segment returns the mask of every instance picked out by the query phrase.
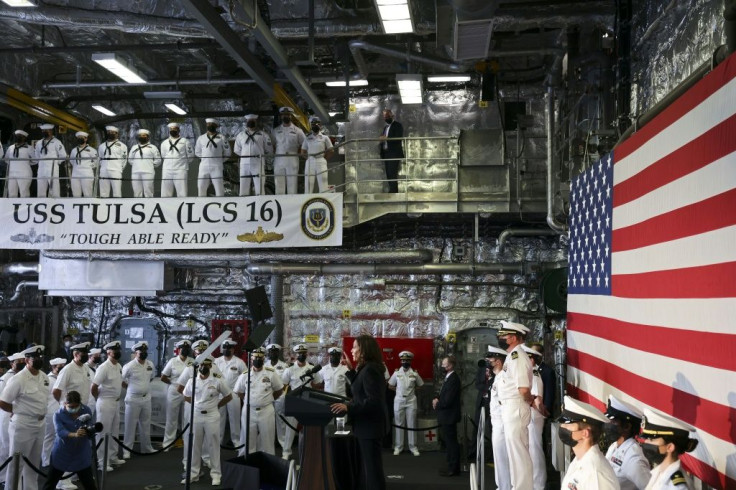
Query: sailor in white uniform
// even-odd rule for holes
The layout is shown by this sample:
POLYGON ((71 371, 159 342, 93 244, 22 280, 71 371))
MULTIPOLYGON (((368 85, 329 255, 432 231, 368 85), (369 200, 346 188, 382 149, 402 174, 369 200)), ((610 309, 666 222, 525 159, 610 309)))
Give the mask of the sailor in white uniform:
POLYGON ((181 136, 179 123, 172 122, 167 125, 169 130, 169 138, 163 141, 160 146, 160 151, 163 160, 161 190, 161 197, 172 197, 175 189, 177 197, 187 197, 188 177, 188 173, 189 165, 194 161, 194 149, 188 139, 181 136))
POLYGON ((65 162, 67 157, 67 152, 60 140, 54 136, 54 124, 46 124, 40 125, 44 138, 36 142, 35 149, 35 156, 38 162, 37 197, 44 198, 49 197, 56 198, 60 197, 59 172, 59 166, 65 162))
MULTIPOLYGON (((103 440, 107 434, 119 438, 120 418, 120 400, 122 392, 122 366, 120 362, 122 356, 120 340, 107 343, 104 347, 107 355, 107 360, 97 368, 94 375, 90 391, 96 399, 96 407, 97 419, 103 426, 102 430, 97 433, 96 440, 98 442, 103 440)), ((110 436, 108 444, 108 459, 104 462, 104 441, 97 450, 98 468, 106 467, 107 471, 111 471, 114 465, 124 464, 125 460, 118 458, 119 448, 118 444, 110 436)))
POLYGON ((138 129, 138 143, 131 146, 128 156, 128 160, 131 167, 131 174, 133 193, 134 197, 154 197, 154 191, 155 169, 161 166, 161 155, 158 148, 150 143, 150 131, 146 129, 138 129))
POLYGON ((511 482, 509 456, 505 436, 502 415, 502 407, 498 392, 498 386, 500 382, 502 369, 507 355, 506 351, 494 346, 488 346, 488 357, 491 370, 493 374, 493 381, 491 385, 489 405, 490 416, 492 428, 492 446, 494 465, 494 471, 496 486, 498 490, 511 490, 511 482))
MULTIPOLYGON (((170 446, 175 440, 182 418, 184 399, 183 395, 179 391, 178 379, 187 368, 191 370, 194 360, 191 356, 191 344, 189 340, 184 339, 179 341, 175 344, 175 348, 178 349, 178 354, 169 360, 162 371, 161 376, 161 381, 168 386, 167 392, 166 421, 164 436, 162 445, 167 452, 170 446)), ((189 413, 184 413, 184 426, 188 418, 189 413)))
POLYGON ((14 144, 9 146, 5 155, 5 160, 7 164, 7 197, 30 197, 30 191, 31 181, 33 174, 31 166, 37 164, 35 157, 35 150, 27 143, 28 133, 22 130, 16 130, 14 133, 14 144))
MULTIPOLYGON (((8 411, 0 410, 0 460, 4 462, 9 458, 9 426, 11 415, 8 411)), ((25 367, 25 356, 21 353, 16 353, 8 357, 8 360, 11 364, 11 368, 0 377, 0 397, 11 378, 25 367)), ((6 481, 7 466, 0 471, 0 482, 6 481)), ((58 402, 57 407, 58 410, 58 402)))
MULTIPOLYGON (((268 358, 265 365, 274 369, 279 376, 283 379, 284 372, 290 365, 280 358, 282 349, 281 345, 274 343, 266 345, 266 350, 268 358)), ((286 425, 282 418, 284 415, 284 406, 285 396, 281 396, 274 401, 275 417, 276 437, 280 447, 283 449, 285 445, 285 437, 286 425)), ((287 385, 284 390, 288 389, 287 385)))
POLYGON ((87 132, 79 131, 75 134, 77 145, 71 150, 69 158, 72 170, 71 175, 71 186, 73 197, 84 197, 89 198, 94 196, 95 171, 99 164, 98 153, 96 149, 88 145, 89 134, 87 132))
POLYGON ((206 197, 210 182, 212 182, 216 196, 224 196, 223 169, 224 161, 230 157, 231 151, 228 139, 217 131, 219 125, 216 119, 210 118, 206 118, 207 132, 198 138, 195 145, 195 155, 200 158, 198 178, 198 193, 199 197, 206 197))
MULTIPOLYGON (((396 394, 394 401, 394 424, 398 426, 405 426, 409 429, 416 428, 417 402, 416 389, 424 385, 423 381, 418 372, 411 368, 411 363, 415 355, 409 351, 402 351, 399 355, 401 362, 401 367, 395 370, 388 382, 389 389, 395 390, 396 394)), ((408 431, 408 447, 414 456, 419 456, 420 453, 416 445, 416 431, 407 430, 395 428, 394 455, 398 455, 403 451, 404 433, 408 431)))
POLYGON ((613 395, 609 395, 608 406, 605 414, 611 422, 607 427, 614 430, 606 433, 612 436, 608 439, 613 441, 607 450, 606 457, 618 478, 621 490, 644 490, 650 478, 650 466, 635 438, 639 432, 643 415, 642 411, 632 405, 621 400, 613 395))
POLYGON ((273 136, 275 147, 274 168, 274 176, 275 194, 296 194, 298 189, 299 153, 305 139, 304 132, 292 122, 292 115, 295 111, 290 107, 281 107, 279 111, 282 124, 273 130, 273 136))
POLYGON ((98 155, 100 159, 99 188, 99 193, 100 197, 106 198, 110 197, 111 190, 113 197, 118 198, 122 197, 122 177, 124 168, 127 164, 128 150, 127 146, 118 139, 119 135, 119 129, 115 126, 110 125, 105 127, 106 133, 106 140, 98 148, 98 155))
POLYGON ((324 381, 324 391, 335 394, 340 396, 347 397, 347 382, 348 380, 346 375, 350 368, 343 362, 343 352, 341 348, 337 347, 330 347, 328 350, 329 363, 324 365, 320 373, 324 381))
POLYGON ((533 402, 531 410, 531 419, 528 426, 529 438, 529 449, 533 470, 533 486, 534 490, 544 490, 546 483, 547 476, 546 471, 546 461, 544 453, 542 439, 545 419, 548 414, 543 403, 544 389, 543 382, 539 371, 537 367, 542 358, 542 354, 524 344, 522 347, 529 357, 532 363, 532 379, 531 394, 533 398, 533 402))
MULTIPOLYGON (((101 354, 102 350, 99 348, 90 348, 88 355, 89 356, 87 361, 84 365, 88 372, 90 380, 93 380, 97 369, 101 363, 101 354)), ((94 400, 90 400, 88 407, 94 420, 95 420, 96 404, 94 400)))
POLYGON ((329 137, 321 133, 321 123, 319 117, 313 116, 309 119, 312 132, 307 136, 301 148, 301 153, 307 158, 305 166, 305 193, 309 194, 313 192, 315 176, 316 177, 318 186, 318 192, 322 193, 326 191, 328 186, 328 172, 327 161, 331 156, 333 152, 333 146, 329 137))
POLYGON ((49 465, 50 461, 50 455, 53 445, 55 437, 55 427, 53 421, 53 415, 59 408, 59 404, 53 396, 53 386, 61 369, 66 363, 66 358, 54 358, 49 361, 51 370, 47 375, 49 379, 48 401, 47 406, 45 431, 42 455, 42 464, 44 467, 49 465))
MULTIPOLYGON (((221 349, 223 355, 215 359, 215 364, 222 374, 226 384, 231 391, 235 388, 235 384, 239 377, 247 368, 245 362, 240 358, 234 355, 234 350, 238 344, 234 341, 230 339, 223 341, 221 349)), ((241 407, 240 400, 234 396, 231 401, 220 409, 220 437, 223 442, 227 423, 229 422, 230 434, 229 438, 233 446, 238 447, 241 443, 241 407)))
MULTIPOLYGON (((123 366, 122 373, 123 387, 127 388, 125 399, 124 445, 131 449, 135 441, 136 429, 138 429, 140 452, 145 453, 154 452, 150 437, 151 409, 151 401, 150 386, 155 374, 154 365, 148 358, 148 345, 146 341, 135 343, 132 349, 136 357, 123 366)), ((130 459, 130 453, 126 449, 123 454, 123 459, 130 459)))
MULTIPOLYGON (((296 361, 298 361, 283 372, 282 379, 283 385, 288 385, 290 390, 296 389, 305 383, 302 377, 315 367, 307 361, 307 346, 304 344, 298 344, 292 349, 297 356, 296 361)), ((291 455, 294 438, 297 433, 287 425, 285 433, 285 442, 283 447, 282 458, 287 460, 291 455)), ((318 388, 323 381, 319 372, 313 375, 311 383, 312 388, 318 388)), ((295 417, 286 417, 286 419, 292 427, 296 427, 298 423, 295 417)))
POLYGON ((255 196, 263 194, 263 185, 265 185, 265 158, 273 153, 272 144, 269 135, 262 130, 257 130, 257 122, 258 116, 254 114, 245 115, 246 123, 246 129, 235 137, 234 152, 240 158, 239 167, 240 183, 239 196, 250 196, 251 179, 253 182, 255 196))
POLYGON ((695 434, 695 428, 669 415, 645 407, 643 415, 640 437, 646 440, 642 445, 642 450, 649 463, 654 466, 646 490, 690 490, 694 488, 690 475, 681 468, 680 457, 683 453, 695 450, 699 441, 691 437, 695 434))

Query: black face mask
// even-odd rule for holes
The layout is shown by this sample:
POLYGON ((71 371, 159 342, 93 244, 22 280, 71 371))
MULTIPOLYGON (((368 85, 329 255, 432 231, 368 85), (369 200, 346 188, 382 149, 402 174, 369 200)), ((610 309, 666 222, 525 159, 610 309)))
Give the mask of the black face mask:
POLYGON ((106 136, 108 141, 113 141, 117 139, 117 134, 115 133, 107 133, 106 136))
POLYGON ((660 446, 648 443, 642 443, 641 446, 644 455, 648 462, 653 466, 658 465, 662 463, 666 455, 659 452, 659 448, 660 446))
POLYGON ((273 364, 277 363, 279 360, 279 352, 277 351, 271 351, 269 354, 269 358, 273 364))
POLYGON ((140 144, 147 144, 149 141, 150 140, 146 137, 141 137, 137 139, 140 144))
POLYGON ((393 122, 393 118, 391 117, 388 117, 384 118, 384 120, 387 124, 391 124, 393 122))
POLYGON ((401 365, 404 369, 409 369, 411 367, 411 363, 409 362, 402 362, 401 365))
POLYGON ((145 361, 148 357, 148 352, 146 351, 140 351, 139 355, 139 359, 145 361))
POLYGON ((253 366, 258 369, 262 368, 264 365, 264 359, 262 358, 258 358, 253 360, 253 366))
POLYGON ((43 366, 43 360, 42 358, 34 357, 32 361, 32 368, 36 370, 40 370, 43 366))
POLYGON ((503 350, 507 350, 509 346, 508 342, 503 338, 498 338, 498 347, 503 350))
POLYGON ((180 132, 177 130, 171 130, 170 132, 170 136, 174 138, 177 138, 179 136, 180 132))
POLYGON ((191 354, 191 349, 189 346, 185 346, 180 349, 180 355, 184 356, 185 357, 189 357, 191 354))
POLYGON ((297 356, 297 360, 302 363, 304 363, 305 362, 307 357, 306 354, 300 354, 297 356))
POLYGON ((562 443, 571 447, 575 447, 579 441, 573 439, 572 434, 573 432, 568 429, 564 428, 560 426, 558 431, 558 435, 562 443))
POLYGON ((51 131, 47 131, 43 132, 44 139, 51 139, 53 136, 53 132, 51 131))
POLYGON ((442 366, 440 366, 439 370, 441 374, 445 375, 448 372, 446 368, 442 366))
POLYGON ((338 366, 340 362, 341 359, 341 355, 331 355, 330 358, 330 364, 334 367, 338 366))
POLYGON ((231 357, 233 354, 233 349, 223 349, 223 355, 226 357, 231 357))
POLYGON ((210 368, 206 366, 201 366, 199 369, 199 373, 205 376, 209 375, 210 371, 210 368))
POLYGON ((619 440, 617 439, 623 435, 620 424, 611 423, 604 425, 604 432, 606 440, 609 444, 619 440))
POLYGON ((217 126, 215 125, 207 125, 207 131, 211 133, 216 133, 217 129, 217 126))
POLYGON ((86 363, 88 361, 89 357, 90 356, 86 353, 84 353, 83 355, 82 353, 80 360, 82 363, 86 363))
POLYGON ((281 119, 283 124, 290 124, 291 122, 291 117, 289 116, 283 116, 281 119))
POLYGON ((19 145, 23 145, 26 141, 26 138, 22 136, 17 136, 15 139, 15 143, 19 145))
POLYGON ((15 373, 17 373, 21 371, 24 367, 24 364, 20 363, 14 363, 12 368, 15 373))
POLYGON ((117 360, 121 359, 122 355, 122 354, 120 350, 115 350, 112 357, 116 360, 117 360))
POLYGON ((248 121, 246 124, 247 127, 250 128, 255 128, 256 126, 256 122, 254 121, 248 121))
POLYGON ((82 138, 77 138, 77 140, 76 140, 79 146, 86 144, 86 139, 82 138))
POLYGON ((313 125, 312 124, 311 129, 313 133, 318 133, 320 130, 320 126, 318 125, 313 125))
POLYGON ((101 357, 96 357, 98 358, 94 358, 93 361, 94 364, 101 364, 102 360, 101 357))

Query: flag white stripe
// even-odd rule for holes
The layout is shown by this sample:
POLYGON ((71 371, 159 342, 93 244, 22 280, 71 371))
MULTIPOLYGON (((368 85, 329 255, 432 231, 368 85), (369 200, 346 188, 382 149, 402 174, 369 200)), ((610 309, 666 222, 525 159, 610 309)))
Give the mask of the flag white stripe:
POLYGON ((568 296, 568 311, 584 314, 599 316, 630 323, 663 327, 681 330, 703 331, 720 334, 735 334, 733 320, 736 313, 736 298, 716 298, 652 299, 624 298, 602 295, 588 295, 577 294, 568 296))
POLYGON ((736 225, 728 227, 635 249, 612 253, 611 270, 613 275, 622 274, 635 274, 667 270, 680 269, 732 262, 736 261, 736 225))
POLYGON ((736 77, 679 119, 655 135, 626 157, 616 162, 614 176, 614 185, 635 175, 653 163, 665 157, 679 147, 693 140, 736 113, 736 77))
POLYGON ((568 348, 580 351, 594 356, 639 376, 725 406, 732 406, 736 403, 736 399, 730 401, 728 390, 723 388, 729 386, 736 386, 736 372, 715 368, 642 351, 580 332, 567 330, 568 348))
MULTIPOLYGON (((615 207, 612 219, 612 229, 615 230, 637 224, 657 216, 704 200, 732 189, 736 186, 736 151, 710 164, 656 189, 634 200, 615 207)), ((617 175, 617 166, 613 175, 617 175)))
MULTIPOLYGON (((735 449, 733 444, 710 434, 698 428, 696 437, 701 441, 695 451, 688 454, 732 478, 736 478, 736 465, 728 464, 729 455, 733 454, 735 449)), ((588 373, 573 367, 567 367, 568 382, 603 402, 607 400, 610 393, 641 409, 647 407, 657 409, 634 398, 617 388, 588 373), (568 380, 576 380, 572 383, 568 380)))

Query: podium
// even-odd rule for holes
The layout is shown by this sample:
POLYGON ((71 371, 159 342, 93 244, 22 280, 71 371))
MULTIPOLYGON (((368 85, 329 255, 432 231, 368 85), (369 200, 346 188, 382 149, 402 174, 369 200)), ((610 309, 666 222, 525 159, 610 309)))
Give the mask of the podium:
POLYGON ((295 417, 304 428, 304 446, 301 454, 300 471, 297 490, 336 490, 333 473, 332 461, 330 457, 324 432, 324 427, 336 416, 330 410, 330 405, 334 403, 345 403, 347 398, 302 386, 286 394, 284 413, 288 416, 295 417))

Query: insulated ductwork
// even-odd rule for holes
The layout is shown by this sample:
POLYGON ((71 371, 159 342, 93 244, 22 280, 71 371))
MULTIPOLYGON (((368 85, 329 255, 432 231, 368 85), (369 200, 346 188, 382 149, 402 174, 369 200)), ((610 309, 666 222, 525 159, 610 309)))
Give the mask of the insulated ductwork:
POLYGON ((255 263, 247 266, 246 269, 249 273, 257 275, 269 275, 273 274, 288 275, 292 274, 299 275, 338 275, 342 274, 351 275, 388 275, 405 274, 409 275, 466 274, 523 274, 527 271, 524 263, 470 264, 419 264, 415 265, 409 264, 299 264, 293 263, 271 264, 261 264, 255 263))
POLYGON ((40 269, 39 264, 35 263, 12 263, 1 265, 0 273, 4 275, 15 275, 32 274, 37 275, 40 269))
POLYGON ((38 281, 20 281, 16 287, 14 295, 8 300, 11 302, 17 300, 20 296, 22 290, 26 288, 33 287, 38 287, 38 281))
POLYGON ((360 51, 367 51, 428 66, 441 70, 453 72, 462 72, 466 71, 468 67, 462 64, 407 51, 399 50, 386 46, 370 43, 363 40, 354 40, 349 42, 349 47, 359 72, 363 77, 367 77, 369 71, 360 51))
POLYGON ((477 60, 486 58, 490 45, 491 36, 493 31, 493 15, 498 6, 498 0, 450 0, 447 5, 437 4, 437 45, 444 45, 454 60, 477 60))

